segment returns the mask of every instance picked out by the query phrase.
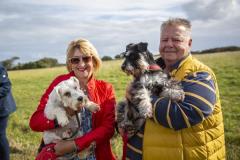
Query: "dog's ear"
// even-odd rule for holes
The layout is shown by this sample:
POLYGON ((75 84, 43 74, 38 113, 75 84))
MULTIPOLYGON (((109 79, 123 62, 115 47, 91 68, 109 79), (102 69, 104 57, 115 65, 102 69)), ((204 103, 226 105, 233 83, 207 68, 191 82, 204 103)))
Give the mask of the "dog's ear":
POLYGON ((146 52, 147 50, 148 43, 144 42, 140 42, 137 46, 139 51, 142 52, 146 52))
POLYGON ((74 76, 73 75, 70 79, 79 86, 79 80, 74 76))
POLYGON ((126 48, 126 52, 130 50, 131 50, 134 45, 134 43, 131 43, 127 45, 126 48))
POLYGON ((124 58, 126 56, 126 52, 122 52, 121 54, 120 52, 120 58, 124 58))
POLYGON ((128 56, 128 52, 133 44, 134 43, 131 43, 126 46, 126 51, 121 53, 120 52, 120 57, 123 58, 127 56, 128 56))
POLYGON ((61 87, 57 86, 54 88, 55 93, 55 97, 59 100, 61 100, 62 91, 61 87))
POLYGON ((69 79, 73 80, 74 83, 79 83, 79 80, 74 76, 73 76, 69 79))

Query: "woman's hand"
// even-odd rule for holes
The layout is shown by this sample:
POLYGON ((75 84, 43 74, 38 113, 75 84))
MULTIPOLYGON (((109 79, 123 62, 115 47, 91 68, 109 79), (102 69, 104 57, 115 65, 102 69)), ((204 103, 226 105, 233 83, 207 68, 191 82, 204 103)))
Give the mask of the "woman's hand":
POLYGON ((75 142, 71 140, 72 141, 64 140, 58 140, 60 141, 55 141, 56 145, 54 147, 55 153, 57 156, 61 156, 67 153, 70 153, 74 151, 76 147, 75 144, 75 142))

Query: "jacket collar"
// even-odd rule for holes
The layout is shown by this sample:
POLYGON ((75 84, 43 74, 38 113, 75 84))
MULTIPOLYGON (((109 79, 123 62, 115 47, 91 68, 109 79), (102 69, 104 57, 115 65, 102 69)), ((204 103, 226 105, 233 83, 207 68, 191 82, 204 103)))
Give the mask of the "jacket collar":
POLYGON ((184 63, 185 63, 190 59, 192 59, 192 55, 190 54, 189 54, 177 62, 172 66, 172 71, 171 69, 170 75, 175 75, 175 74, 181 67, 181 65, 182 67, 184 63))
MULTIPOLYGON (((188 55, 184 57, 173 65, 172 64, 171 70, 169 74, 172 75, 174 75, 177 71, 180 67, 181 68, 182 65, 187 61, 192 58, 192 55, 189 53, 188 55)), ((161 57, 157 59, 156 62, 159 66, 163 69, 166 67, 163 59, 161 57)))
POLYGON ((172 71, 179 68, 182 64, 186 62, 187 58, 191 55, 189 54, 185 56, 170 67, 172 68, 171 72, 172 71))
POLYGON ((95 80, 96 80, 93 74, 88 81, 87 85, 88 89, 88 91, 93 91, 94 90, 96 85, 95 84, 95 80))

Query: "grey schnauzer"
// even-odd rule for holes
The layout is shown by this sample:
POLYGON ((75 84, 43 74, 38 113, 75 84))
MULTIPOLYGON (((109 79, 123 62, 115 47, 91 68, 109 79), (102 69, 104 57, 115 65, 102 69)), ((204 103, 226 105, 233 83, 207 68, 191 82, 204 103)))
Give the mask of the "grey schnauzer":
POLYGON ((153 115, 151 100, 151 95, 161 96, 170 98, 173 101, 183 101, 185 95, 180 84, 175 80, 171 79, 167 74, 163 72, 161 68, 157 65, 153 57, 152 53, 149 52, 147 48, 147 43, 140 42, 141 43, 134 44, 132 43, 126 46, 126 51, 121 54, 122 57, 124 57, 124 61, 121 67, 122 71, 128 75, 132 75, 133 79, 127 88, 126 95, 126 100, 119 102, 117 106, 117 119, 118 127, 123 129, 126 131, 129 138, 131 137, 139 131, 145 122, 146 118, 151 118, 153 115))

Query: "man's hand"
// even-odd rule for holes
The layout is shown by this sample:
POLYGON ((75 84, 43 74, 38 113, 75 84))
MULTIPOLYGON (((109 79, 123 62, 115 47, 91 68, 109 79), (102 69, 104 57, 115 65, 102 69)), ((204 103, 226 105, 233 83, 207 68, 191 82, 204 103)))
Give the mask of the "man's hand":
POLYGON ((70 153, 74 151, 76 147, 75 144, 75 142, 71 140, 72 141, 64 140, 59 140, 54 142, 57 144, 54 146, 55 153, 57 156, 61 156, 67 153, 70 153))

